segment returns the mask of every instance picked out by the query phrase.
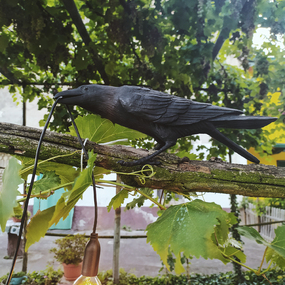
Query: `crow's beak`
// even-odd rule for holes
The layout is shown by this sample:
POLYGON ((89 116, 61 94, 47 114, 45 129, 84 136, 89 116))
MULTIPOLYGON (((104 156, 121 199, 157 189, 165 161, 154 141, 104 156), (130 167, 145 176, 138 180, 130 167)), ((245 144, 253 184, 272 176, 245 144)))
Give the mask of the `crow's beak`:
POLYGON ((72 89, 63 91, 58 93, 54 96, 54 99, 56 99, 60 97, 64 98, 62 99, 73 97, 82 95, 83 93, 81 88, 75 88, 77 89, 72 89))

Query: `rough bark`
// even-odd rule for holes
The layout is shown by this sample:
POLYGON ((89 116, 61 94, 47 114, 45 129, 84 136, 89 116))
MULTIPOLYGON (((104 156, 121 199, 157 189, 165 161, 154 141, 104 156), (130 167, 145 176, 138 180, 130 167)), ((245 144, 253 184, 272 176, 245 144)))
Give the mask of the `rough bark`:
MULTIPOLYGON (((184 161, 172 154, 163 153, 156 158, 162 163, 158 166, 153 166, 156 173, 153 177, 147 179, 143 185, 137 176, 120 175, 124 183, 137 187, 149 187, 155 189, 162 189, 175 192, 210 192, 235 194, 258 197, 285 197, 285 168, 278 168, 273 166, 261 165, 243 165, 202 161, 184 161)), ((29 157, 34 157, 41 131, 42 130, 5 123, 0 123, 0 152, 22 155, 29 157)), ((139 166, 130 168, 121 166, 118 162, 120 159, 129 160, 136 159, 145 156, 148 152, 142 149, 136 149, 119 145, 109 146, 104 146, 91 142, 87 142, 86 148, 98 154, 96 162, 96 165, 110 170, 122 172, 131 172, 142 168, 139 166)), ((44 139, 40 154, 40 159, 46 159, 54 156, 71 153, 77 150, 81 150, 77 138, 64 134, 60 134, 52 132, 47 132, 44 139)), ((64 157, 55 159, 56 162, 77 166, 80 166, 80 154, 78 153, 72 156, 64 157)))

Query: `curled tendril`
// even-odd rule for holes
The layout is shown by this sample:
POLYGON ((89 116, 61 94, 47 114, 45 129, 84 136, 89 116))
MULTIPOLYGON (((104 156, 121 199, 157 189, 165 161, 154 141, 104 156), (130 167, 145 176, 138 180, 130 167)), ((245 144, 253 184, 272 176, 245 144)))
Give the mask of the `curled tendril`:
POLYGON ((156 174, 152 166, 148 164, 146 164, 140 169, 142 170, 136 171, 129 173, 116 172, 117 174, 124 175, 133 175, 137 177, 142 185, 144 185, 146 181, 147 178, 150 178, 156 174), (150 174, 146 174, 146 172, 151 172, 150 174))

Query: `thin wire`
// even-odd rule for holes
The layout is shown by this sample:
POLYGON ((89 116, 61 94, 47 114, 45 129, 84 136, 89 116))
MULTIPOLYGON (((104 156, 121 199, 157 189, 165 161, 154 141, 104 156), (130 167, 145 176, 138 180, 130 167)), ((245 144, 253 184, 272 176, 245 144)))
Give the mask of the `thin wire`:
MULTIPOLYGON (((92 184, 93 188, 94 204, 95 209, 94 210, 95 218, 94 216, 93 232, 91 233, 96 233, 97 224, 98 216, 97 197, 96 191, 96 187, 94 175, 93 170, 92 172, 92 184)), ((74 118, 70 109, 68 105, 66 105, 66 107, 68 111, 74 127, 78 139, 84 153, 88 161, 89 157, 88 154, 83 143, 77 127, 75 123, 74 118)))
POLYGON ((11 280, 15 265, 16 262, 19 249, 23 230, 24 223, 26 219, 29 200, 31 195, 32 190, 36 174, 36 171, 39 158, 40 148, 42 144, 43 138, 54 110, 58 102, 63 97, 59 97, 54 103, 50 112, 47 120, 41 134, 38 144, 36 152, 34 166, 31 180, 28 192, 26 197, 26 201, 24 204, 24 208, 20 226, 19 235, 16 247, 11 269, 8 277, 5 285, 9 285, 11 280))

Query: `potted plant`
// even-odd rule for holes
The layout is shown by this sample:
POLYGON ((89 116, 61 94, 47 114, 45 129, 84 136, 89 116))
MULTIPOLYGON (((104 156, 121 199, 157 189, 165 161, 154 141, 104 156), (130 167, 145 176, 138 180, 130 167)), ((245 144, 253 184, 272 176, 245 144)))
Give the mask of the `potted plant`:
MULTIPOLYGON (((15 273, 12 274, 11 282, 10 280, 10 285, 17 285, 22 284, 23 279, 26 278, 26 273, 22 271, 15 273)), ((7 279, 9 275, 9 273, 6 273, 8 274, 2 277, 1 278, 1 284, 6 284, 7 279)))
POLYGON ((76 234, 78 235, 69 235, 65 237, 57 239, 54 243, 58 246, 49 250, 54 253, 54 258, 63 265, 65 279, 69 281, 75 280, 81 275, 81 271, 82 263, 83 258, 86 244, 88 240, 84 235, 76 234))
MULTIPOLYGON (((15 222, 21 222, 22 217, 23 213, 23 211, 22 207, 20 203, 18 203, 17 207, 14 207, 14 213, 12 217, 12 220, 15 222)), ((30 217, 31 213, 32 212, 27 211, 27 214, 28 218, 30 217)))
POLYGON ((28 274, 26 279, 25 284, 32 285, 54 285, 59 284, 61 279, 63 275, 63 271, 61 269, 55 270, 54 269, 52 265, 48 264, 45 270, 38 271, 34 271, 34 272, 28 274))

